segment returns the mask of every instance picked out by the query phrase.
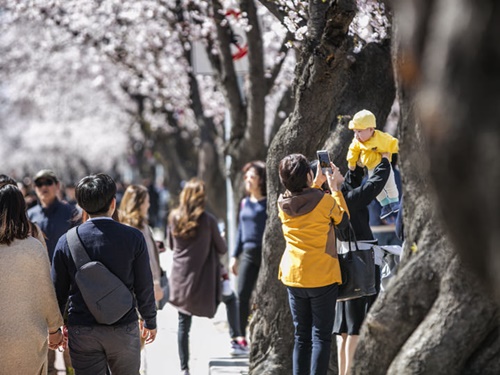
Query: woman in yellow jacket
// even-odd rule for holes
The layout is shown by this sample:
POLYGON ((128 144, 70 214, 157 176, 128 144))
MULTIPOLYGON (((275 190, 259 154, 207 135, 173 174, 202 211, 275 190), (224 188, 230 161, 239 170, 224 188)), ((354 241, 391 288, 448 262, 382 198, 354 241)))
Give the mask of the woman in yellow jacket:
POLYGON ((279 272, 279 279, 287 286, 290 308, 295 329, 295 336, 293 358, 293 375, 322 375, 327 373, 330 354, 331 340, 338 286, 341 282, 340 268, 335 245, 334 225, 347 228, 349 219, 347 206, 339 188, 343 181, 343 177, 336 166, 331 163, 333 174, 327 173, 326 178, 332 194, 325 194, 319 187, 325 180, 321 168, 317 168, 317 173, 314 177, 308 161, 302 154, 292 154, 281 160, 279 168, 280 179, 287 191, 278 198, 279 215, 286 243, 286 247, 280 263, 279 272))

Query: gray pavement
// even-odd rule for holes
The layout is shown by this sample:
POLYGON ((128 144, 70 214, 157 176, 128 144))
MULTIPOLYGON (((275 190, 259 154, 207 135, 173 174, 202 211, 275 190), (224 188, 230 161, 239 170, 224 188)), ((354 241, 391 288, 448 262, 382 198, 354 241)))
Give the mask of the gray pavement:
MULTIPOLYGON (((216 316, 212 319, 193 317, 190 338, 190 369, 191 375, 242 375, 248 373, 248 358, 234 358, 229 355, 230 343, 225 308, 225 304, 220 304, 216 316)), ((177 310, 168 305, 158 313, 158 334, 155 342, 149 345, 144 349, 145 355, 145 375, 181 374, 177 346, 177 310)))
MULTIPOLYGON (((242 375, 248 373, 248 358, 234 358, 229 355, 230 345, 230 338, 226 315, 225 305, 221 303, 213 319, 194 317, 190 333, 190 369, 191 375, 242 375)), ((168 304, 158 314, 157 321, 158 329, 158 334, 154 343, 147 345, 144 351, 145 367, 144 375, 160 375, 181 374, 177 344, 177 325, 178 319, 177 310, 168 304)), ((171 268, 171 252, 168 250, 160 255, 161 267, 169 272, 171 268)))

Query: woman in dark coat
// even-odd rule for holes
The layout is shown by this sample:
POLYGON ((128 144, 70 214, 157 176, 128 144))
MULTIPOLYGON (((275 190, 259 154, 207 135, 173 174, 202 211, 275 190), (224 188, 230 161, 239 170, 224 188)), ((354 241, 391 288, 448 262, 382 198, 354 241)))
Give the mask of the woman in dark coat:
MULTIPOLYGON (((341 188, 350 214, 350 221, 361 250, 363 243, 369 246, 377 243, 369 225, 369 215, 368 206, 382 190, 390 174, 391 166, 388 153, 383 153, 381 163, 374 169, 374 173, 363 184, 364 170, 358 166, 354 171, 349 170, 345 176, 345 180, 341 188)), ((377 296, 373 296, 362 297, 346 301, 337 301, 334 328, 334 332, 337 336, 337 343, 339 370, 340 375, 349 374, 352 360, 359 338, 359 330, 370 307, 377 296)), ((350 229, 340 230, 336 229, 337 238, 344 243, 351 239, 350 229)), ((380 269, 376 265, 376 286, 378 292, 380 281, 380 269)))
POLYGON ((227 252, 227 247, 220 234, 215 217, 205 211, 205 185, 201 180, 192 179, 186 183, 180 197, 180 205, 170 213, 167 233, 167 243, 174 253, 172 271, 169 278, 170 288, 170 303, 177 308, 179 320, 178 329, 178 344, 181 369, 185 375, 189 375, 189 334, 193 316, 198 316, 211 318, 215 315, 218 304, 221 300, 219 256, 227 252))

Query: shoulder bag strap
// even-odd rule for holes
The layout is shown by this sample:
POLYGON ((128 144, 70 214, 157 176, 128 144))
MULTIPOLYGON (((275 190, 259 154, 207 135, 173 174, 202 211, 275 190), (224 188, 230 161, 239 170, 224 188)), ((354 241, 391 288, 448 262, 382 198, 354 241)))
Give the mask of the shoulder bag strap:
POLYGON ((351 242, 354 242, 355 248, 356 251, 360 251, 359 250, 356 237, 355 232, 350 221, 349 222, 349 240, 348 238, 349 244, 349 252, 351 252, 352 251, 351 246, 351 242), (354 241, 351 241, 351 238, 355 238, 354 239, 354 241), (352 237, 351 236, 352 234, 352 237))
POLYGON ((85 264, 90 262, 91 260, 88 255, 79 237, 78 232, 78 227, 72 227, 67 233, 67 240, 68 246, 77 269, 79 269, 85 264))

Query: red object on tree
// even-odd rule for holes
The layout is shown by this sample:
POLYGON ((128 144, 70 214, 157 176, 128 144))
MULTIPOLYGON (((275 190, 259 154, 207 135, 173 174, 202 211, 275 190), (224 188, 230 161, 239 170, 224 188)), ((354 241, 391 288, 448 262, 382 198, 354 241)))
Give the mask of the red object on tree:
MULTIPOLYGON (((248 45, 246 42, 242 47, 236 38, 240 36, 234 33, 230 26, 229 27, 231 32, 231 36, 232 40, 231 43, 237 48, 236 52, 232 53, 232 57, 233 61, 236 61, 244 57, 248 52, 248 45)), ((240 11, 234 9, 230 9, 226 11, 225 16, 232 16, 236 18, 237 19, 240 17, 241 13, 240 11)))

